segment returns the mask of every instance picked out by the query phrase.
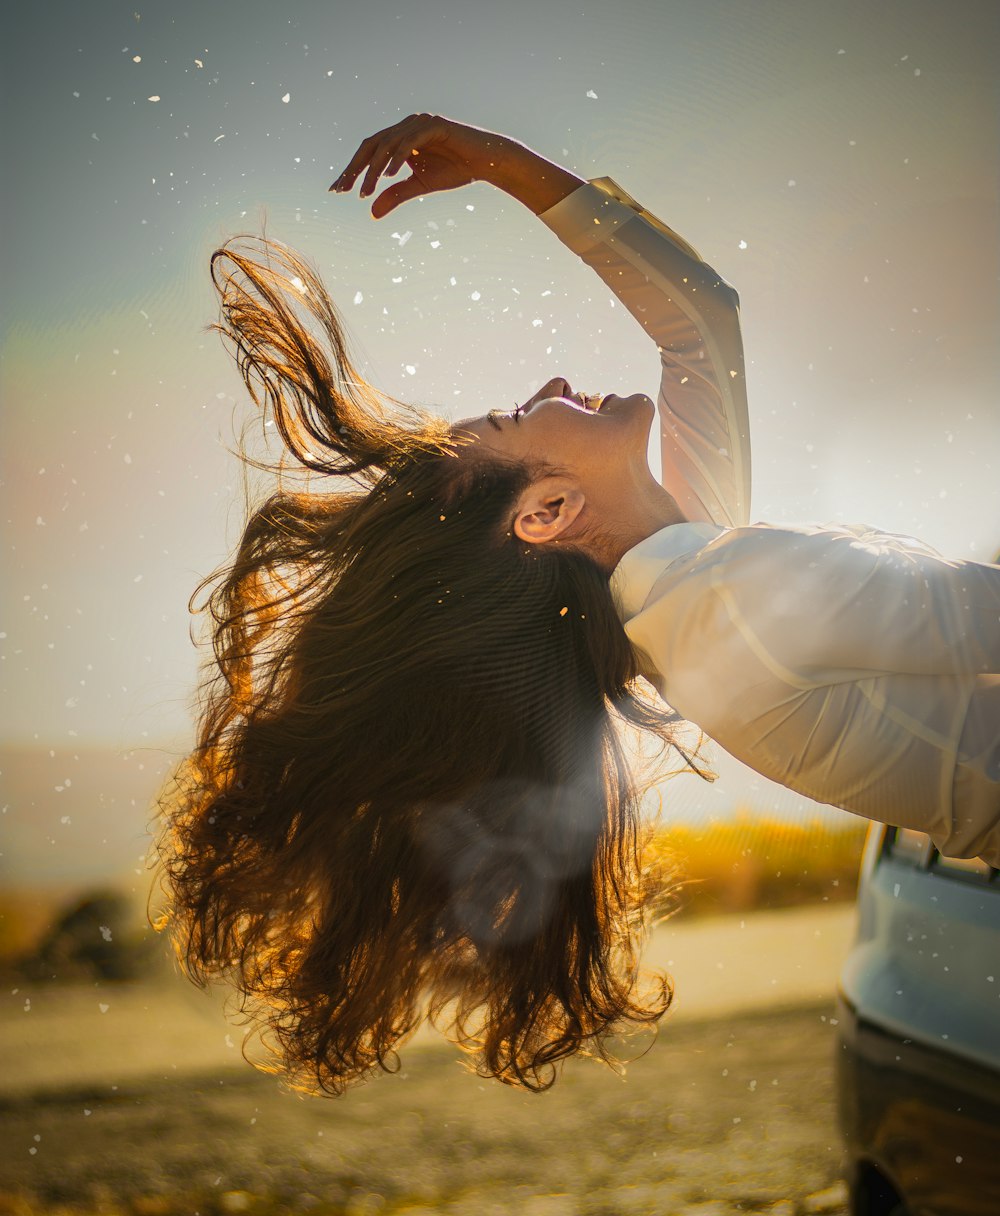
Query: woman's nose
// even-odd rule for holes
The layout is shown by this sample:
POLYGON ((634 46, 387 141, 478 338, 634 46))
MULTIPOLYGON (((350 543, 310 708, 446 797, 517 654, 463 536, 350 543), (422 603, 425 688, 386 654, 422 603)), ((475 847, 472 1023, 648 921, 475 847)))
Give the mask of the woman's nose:
POLYGON ((568 380, 564 377, 554 377, 543 386, 538 396, 567 396, 570 392, 570 385, 568 380))

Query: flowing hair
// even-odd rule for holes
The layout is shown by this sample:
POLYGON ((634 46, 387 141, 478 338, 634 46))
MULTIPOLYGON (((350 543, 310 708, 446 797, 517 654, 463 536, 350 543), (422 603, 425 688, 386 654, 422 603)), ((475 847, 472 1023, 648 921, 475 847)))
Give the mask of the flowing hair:
POLYGON ((194 982, 228 979, 286 1075, 299 1088, 337 1093, 374 1070, 399 1067, 395 1049, 428 1015, 474 1056, 480 1073, 537 1091, 553 1084, 556 1063, 583 1049, 610 1061, 608 1033, 661 1018, 673 995, 667 975, 638 992, 638 952, 651 876, 641 870, 639 796, 619 739, 622 722, 674 743, 677 718, 638 691, 636 659, 614 607, 606 571, 570 545, 526 545, 512 533, 514 504, 538 470, 480 454, 442 420, 373 390, 351 364, 340 318, 317 275, 290 248, 262 238, 239 237, 211 257, 221 322, 251 396, 274 422, 290 455, 304 468, 343 479, 338 490, 277 490, 252 512, 234 559, 201 585, 213 640, 193 748, 161 795, 158 849, 169 925, 183 966, 194 982))

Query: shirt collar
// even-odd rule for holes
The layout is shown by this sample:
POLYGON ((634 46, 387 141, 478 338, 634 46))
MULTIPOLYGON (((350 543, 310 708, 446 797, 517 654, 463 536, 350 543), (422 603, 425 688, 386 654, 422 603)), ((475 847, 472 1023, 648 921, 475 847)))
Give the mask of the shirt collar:
POLYGON ((671 563, 699 549, 725 531, 724 527, 706 522, 687 522, 668 526, 654 533, 626 552, 611 576, 611 590, 622 621, 627 622, 641 611, 655 583, 671 563))

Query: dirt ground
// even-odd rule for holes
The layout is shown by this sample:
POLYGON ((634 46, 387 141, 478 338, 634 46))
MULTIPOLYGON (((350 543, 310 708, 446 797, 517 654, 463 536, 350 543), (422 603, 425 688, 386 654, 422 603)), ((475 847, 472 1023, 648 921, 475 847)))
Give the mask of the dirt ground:
POLYGON ((446 1213, 455 1216, 526 1213, 530 1216, 716 1216, 733 1212, 769 1212, 786 1216, 845 1212, 832 1084, 835 1031, 828 1002, 789 1009, 676 1023, 620 1078, 594 1061, 573 1061, 552 1090, 540 1096, 517 1092, 465 1072, 452 1047, 440 1043, 411 1048, 400 1073, 377 1078, 340 1099, 303 1099, 250 1069, 77 1088, 6 1097, 0 1107, 0 1211, 14 1213, 72 1211, 171 1216, 175 1213, 313 1213, 319 1216, 446 1213))

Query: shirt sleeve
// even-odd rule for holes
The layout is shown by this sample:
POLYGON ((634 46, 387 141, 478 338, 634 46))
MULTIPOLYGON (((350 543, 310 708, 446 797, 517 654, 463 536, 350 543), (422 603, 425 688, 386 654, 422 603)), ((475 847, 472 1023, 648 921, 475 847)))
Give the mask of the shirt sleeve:
POLYGON ((1000 566, 972 561, 948 559, 917 540, 861 526, 841 525, 798 540, 780 532, 761 533, 759 570, 751 562, 738 589, 720 579, 720 588, 729 591, 734 622, 752 631, 769 653, 784 655, 789 666, 824 683, 875 673, 954 676, 1000 673, 1000 566), (741 620, 740 601, 746 602, 749 615, 741 620))
MULTIPOLYGON (((759 526, 728 533, 704 551, 707 560, 693 563, 685 593, 695 599, 707 592, 725 614, 725 623, 713 622, 716 633, 737 637, 778 680, 794 688, 827 685, 884 674, 962 676, 1000 673, 1000 565, 947 559, 914 539, 858 526, 841 525, 808 533, 759 526)), ((696 651, 709 643, 703 636, 687 643, 696 651)))
POLYGON ((611 178, 597 178, 583 185, 537 217, 596 272, 654 341, 660 353, 661 377, 657 401, 661 440, 662 482, 688 520, 732 527, 748 523, 751 463, 744 362, 737 293, 685 241, 623 191, 611 178))

